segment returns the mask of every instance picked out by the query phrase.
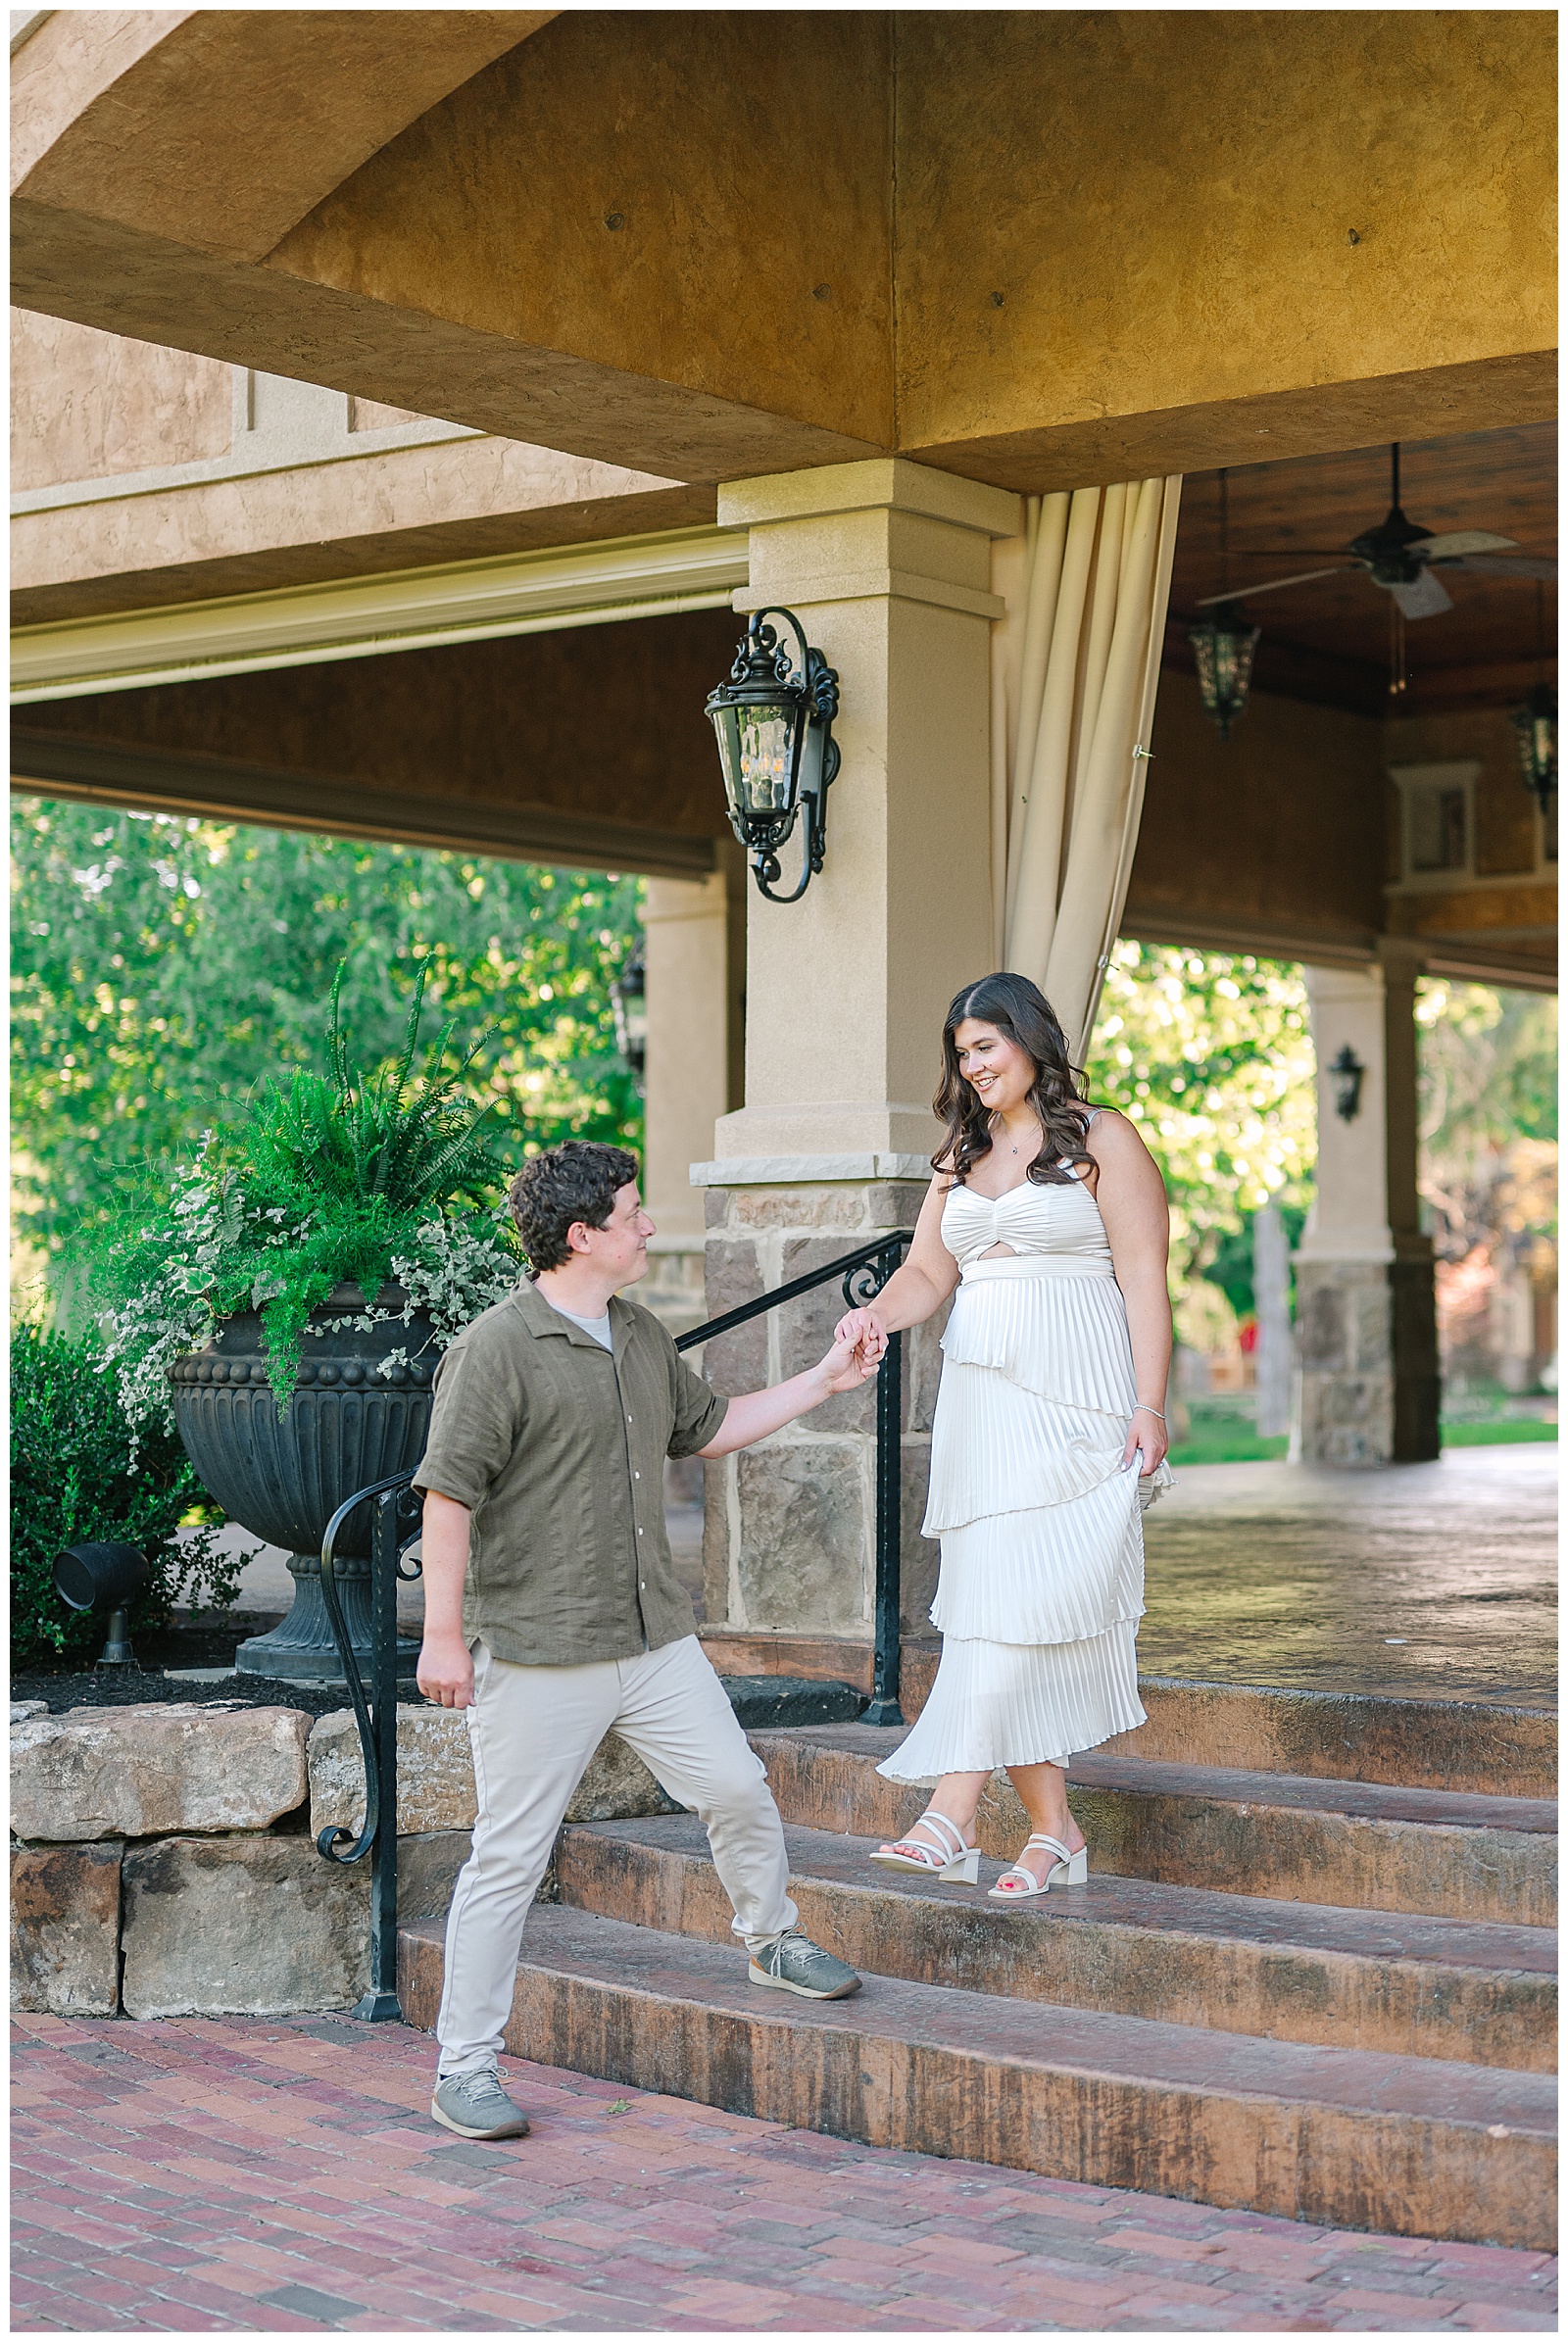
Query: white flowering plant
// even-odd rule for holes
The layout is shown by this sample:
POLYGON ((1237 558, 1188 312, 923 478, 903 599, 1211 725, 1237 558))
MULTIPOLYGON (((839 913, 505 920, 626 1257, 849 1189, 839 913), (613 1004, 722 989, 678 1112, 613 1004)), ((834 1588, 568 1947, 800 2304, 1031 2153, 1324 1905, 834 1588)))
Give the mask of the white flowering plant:
MULTIPOLYGON (((261 1316, 271 1389, 285 1411, 297 1384, 304 1341, 426 1314, 437 1348, 515 1285, 523 1263, 509 1217, 495 1199, 507 1169, 486 1146, 481 1126, 491 1108, 472 1104, 460 1087, 482 1042, 470 1049, 456 1071, 442 1071, 454 1028, 447 1026, 414 1078, 423 982, 416 985, 400 1059, 387 1073, 367 1081, 348 1061, 333 989, 329 1077, 296 1070, 285 1087, 266 1086, 237 1134, 206 1136, 197 1155, 125 1216, 89 1270, 108 1360, 116 1373, 122 1406, 133 1429, 172 1423, 168 1369, 232 1314, 254 1310, 261 1316), (343 1317, 317 1317, 335 1287, 358 1285, 364 1304, 343 1317), (377 1299, 388 1285, 402 1289, 395 1307, 377 1299)), ((382 1359, 378 1372, 411 1362, 406 1346, 382 1359)))

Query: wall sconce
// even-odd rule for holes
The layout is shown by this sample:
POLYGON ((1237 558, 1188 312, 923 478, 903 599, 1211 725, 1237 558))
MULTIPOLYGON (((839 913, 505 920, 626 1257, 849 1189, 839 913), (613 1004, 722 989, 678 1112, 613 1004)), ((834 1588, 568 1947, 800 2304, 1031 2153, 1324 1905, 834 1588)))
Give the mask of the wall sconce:
POLYGON ((705 706, 717 737, 731 828, 750 855, 758 889, 768 901, 784 903, 798 901, 824 861, 827 791, 839 769, 840 753, 830 731, 838 712, 838 675, 808 644, 796 616, 785 609, 754 612, 726 681, 713 690, 705 706), (792 894, 779 896, 772 891, 782 872, 777 853, 805 812, 805 856, 800 881, 792 894), (800 646, 801 667, 797 669, 767 619, 775 615, 787 621, 800 646))
POLYGON ((640 1086, 645 1078, 647 1049, 646 961, 644 944, 639 940, 630 947, 612 984, 612 1007, 618 1049, 640 1086))
POLYGON ((1536 797, 1544 818, 1549 817, 1557 788, 1557 693, 1545 679, 1546 646, 1544 582, 1537 580, 1537 599, 1539 678, 1524 705, 1510 711, 1524 785, 1536 797))
POLYGON ((1328 1068, 1334 1087, 1336 1111, 1348 1124, 1355 1119, 1360 1109, 1361 1093, 1366 1067, 1355 1055, 1348 1041, 1328 1068))
POLYGON ((1510 720, 1514 729, 1523 782, 1536 798, 1544 815, 1557 787, 1557 693, 1543 683, 1535 687, 1524 705, 1510 711, 1510 720))

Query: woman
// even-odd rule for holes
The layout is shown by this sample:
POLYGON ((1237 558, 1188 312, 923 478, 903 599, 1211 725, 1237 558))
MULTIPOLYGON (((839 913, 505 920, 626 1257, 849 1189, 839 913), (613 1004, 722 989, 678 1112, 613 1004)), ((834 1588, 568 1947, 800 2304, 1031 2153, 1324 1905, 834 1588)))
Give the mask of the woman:
POLYGON ((870 1307, 849 1312, 837 1333, 879 1356, 890 1334, 925 1321, 956 1292, 935 1416, 926 1534, 941 1537, 941 1574, 931 1616, 945 1639, 933 1691, 909 1736, 878 1770, 892 1781, 938 1781, 927 1811, 906 1836, 870 1857, 886 1867, 975 1882, 974 1817, 992 1770, 1004 1766, 1032 1823, 1028 1844, 991 1891, 998 1901, 1018 1901, 1087 1877, 1087 1848, 1066 1802, 1068 1757, 1142 1724, 1134 1642, 1144 1601, 1141 1498, 1169 1484, 1164 1404, 1172 1338, 1167 1285, 1168 1212, 1160 1174, 1131 1122, 1084 1103, 1059 1023, 1029 979, 1001 972, 963 989, 947 1013, 937 1112, 948 1124, 907 1259, 870 1307))

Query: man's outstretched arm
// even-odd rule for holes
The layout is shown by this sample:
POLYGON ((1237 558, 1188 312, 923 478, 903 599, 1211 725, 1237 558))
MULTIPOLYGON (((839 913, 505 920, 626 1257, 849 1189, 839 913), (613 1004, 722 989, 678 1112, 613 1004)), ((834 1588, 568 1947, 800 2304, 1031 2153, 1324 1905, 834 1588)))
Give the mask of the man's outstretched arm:
POLYGON ((730 1398, 723 1422, 711 1440, 698 1451, 704 1458, 717 1458, 757 1441, 814 1408, 830 1395, 858 1389, 878 1371, 858 1345, 838 1342, 814 1368, 768 1389, 730 1398))
POLYGON ((472 1703, 473 1662, 463 1629, 463 1598, 469 1552, 470 1511, 466 1505, 430 1489, 424 1493, 421 1554, 424 1594, 423 1637, 417 1667, 417 1685, 424 1697, 446 1708, 465 1708, 472 1703))

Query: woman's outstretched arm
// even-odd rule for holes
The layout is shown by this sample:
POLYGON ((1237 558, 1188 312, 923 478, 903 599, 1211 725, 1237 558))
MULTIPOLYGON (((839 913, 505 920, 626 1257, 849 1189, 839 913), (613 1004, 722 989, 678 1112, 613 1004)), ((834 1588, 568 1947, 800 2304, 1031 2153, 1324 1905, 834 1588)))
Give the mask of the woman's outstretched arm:
POLYGON ((1170 1442, 1163 1418, 1172 1345, 1172 1325, 1168 1286, 1169 1213, 1163 1183, 1155 1163, 1133 1124, 1116 1111, 1102 1111, 1085 1142, 1098 1167, 1096 1195, 1110 1246, 1115 1274, 1125 1301, 1141 1411, 1134 1415, 1125 1447, 1126 1462, 1142 1447, 1146 1475, 1160 1463, 1170 1442))
POLYGON ((836 1329, 836 1340, 867 1342, 872 1356, 881 1357, 889 1335, 926 1321, 956 1289, 959 1273, 956 1260, 941 1240, 941 1220, 948 1180, 939 1173, 932 1180, 918 1218, 907 1258, 869 1306, 850 1311, 836 1329))

